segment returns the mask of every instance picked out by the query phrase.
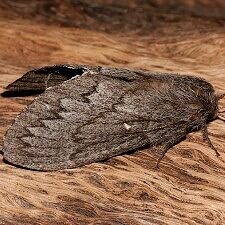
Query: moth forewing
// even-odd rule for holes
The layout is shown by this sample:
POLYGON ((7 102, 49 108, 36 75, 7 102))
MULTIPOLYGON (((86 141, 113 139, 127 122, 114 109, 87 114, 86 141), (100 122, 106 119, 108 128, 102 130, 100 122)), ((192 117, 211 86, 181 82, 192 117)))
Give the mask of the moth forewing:
POLYGON ((41 170, 53 170, 73 168, 102 160, 146 146, 164 146, 164 154, 174 145, 185 138, 186 134, 196 128, 200 128, 214 117, 217 107, 217 103, 212 86, 207 82, 196 77, 184 76, 173 74, 154 73, 115 68, 93 67, 93 69, 87 66, 88 70, 81 75, 48 89, 31 103, 18 117, 6 133, 3 148, 4 158, 13 164, 32 169, 41 170))

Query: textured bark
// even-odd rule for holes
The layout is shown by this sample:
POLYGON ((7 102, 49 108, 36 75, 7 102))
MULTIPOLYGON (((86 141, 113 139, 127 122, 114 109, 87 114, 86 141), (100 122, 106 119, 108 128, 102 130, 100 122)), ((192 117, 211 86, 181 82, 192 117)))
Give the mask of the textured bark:
MULTIPOLYGON (((192 133, 182 142, 169 152, 158 171, 153 168, 158 157, 147 149, 129 155, 116 157, 106 162, 93 164, 84 167, 71 170, 56 172, 36 172, 14 167, 2 161, 0 165, 1 174, 0 183, 0 224, 8 224, 112 224, 223 224, 225 217, 224 177, 225 173, 224 155, 225 143, 225 127, 223 121, 217 120, 209 124, 209 136, 221 155, 218 159, 203 140, 200 133, 192 133)), ((57 13, 44 13, 42 8, 37 9, 35 1, 29 4, 25 1, 1 1, 0 40, 1 51, 0 56, 0 78, 1 90, 29 70, 47 65, 71 63, 125 67, 163 72, 177 72, 185 74, 198 74, 212 83, 217 91, 224 91, 225 82, 224 71, 225 38, 223 14, 216 13, 212 17, 212 12, 216 9, 220 12, 224 12, 224 1, 202 1, 198 0, 187 7, 189 0, 181 12, 175 5, 176 12, 170 10, 167 1, 159 1, 151 12, 143 7, 142 17, 133 16, 131 20, 118 18, 115 12, 108 15, 104 15, 97 20, 91 15, 87 16, 80 8, 75 12, 71 13, 74 17, 68 18, 69 10, 74 10, 74 7, 67 7, 59 2, 53 7, 49 8, 57 13), (198 7, 204 7, 204 16, 193 14, 193 10, 199 14, 198 7), (67 25, 62 21, 62 17, 67 19, 67 25), (149 12, 153 15, 151 21, 148 16, 149 12), (167 8, 166 12, 161 10, 163 6, 167 8), (107 33, 98 31, 107 29, 107 33)), ((0 97, 0 120, 1 125, 0 132, 2 137, 12 121, 34 97, 26 97, 6 98, 0 97)), ((141 9, 135 5, 137 1, 132 1, 129 7, 141 9)), ((223 98, 220 102, 220 108, 225 108, 225 102, 223 98)), ((108 4, 110 9, 110 0, 108 4)))

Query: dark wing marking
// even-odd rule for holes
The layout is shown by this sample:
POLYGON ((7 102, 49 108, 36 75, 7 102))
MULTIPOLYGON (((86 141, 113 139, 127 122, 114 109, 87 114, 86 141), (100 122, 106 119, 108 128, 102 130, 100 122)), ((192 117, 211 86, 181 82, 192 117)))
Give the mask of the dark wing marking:
POLYGON ((159 145, 169 148, 185 137, 186 133, 199 123, 199 119, 196 113, 201 109, 201 105, 198 101, 194 92, 190 92, 189 88, 196 88, 195 83, 187 86, 186 77, 178 77, 174 75, 168 75, 168 79, 161 79, 163 75, 158 74, 155 80, 156 74, 135 72, 131 73, 127 70, 123 70, 119 73, 119 69, 113 72, 109 70, 104 72, 104 67, 101 73, 86 73, 81 76, 76 77, 57 86, 48 89, 24 110, 9 129, 6 134, 3 149, 5 159, 14 164, 33 169, 40 170, 56 170, 60 169, 73 168, 102 160, 148 145, 155 146, 159 145), (176 84, 178 79, 179 85, 176 84), (182 78, 183 82, 179 82, 182 78))
POLYGON ((53 66, 49 66, 29 71, 20 78, 15 81, 7 86, 6 89, 7 91, 2 94, 4 97, 19 96, 25 96, 39 94, 46 90, 46 88, 61 84, 65 81, 70 79, 78 75, 82 75, 85 71, 91 70, 96 71, 94 70, 98 70, 98 67, 94 67, 82 65, 57 65, 53 66))

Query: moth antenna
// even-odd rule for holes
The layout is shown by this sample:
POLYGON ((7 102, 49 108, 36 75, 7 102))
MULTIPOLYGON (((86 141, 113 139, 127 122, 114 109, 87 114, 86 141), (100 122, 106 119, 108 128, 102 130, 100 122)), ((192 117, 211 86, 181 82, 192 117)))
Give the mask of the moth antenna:
POLYGON ((202 131, 203 139, 207 143, 209 147, 215 151, 217 157, 221 156, 220 155, 220 154, 214 146, 211 141, 209 137, 207 126, 208 125, 204 124, 201 130, 202 131))

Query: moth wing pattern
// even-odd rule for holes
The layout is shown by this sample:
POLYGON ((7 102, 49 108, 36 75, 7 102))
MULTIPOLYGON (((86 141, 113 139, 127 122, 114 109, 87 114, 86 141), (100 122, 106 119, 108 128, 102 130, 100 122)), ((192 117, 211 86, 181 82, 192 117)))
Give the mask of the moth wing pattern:
POLYGON ((163 74, 159 74, 140 72, 130 72, 126 70, 102 68, 100 73, 92 73, 88 72, 80 76, 75 77, 59 85, 48 89, 31 103, 17 118, 6 134, 3 148, 4 158, 11 163, 35 170, 56 170, 76 167, 99 161, 148 145, 155 146, 160 145, 169 148, 186 136, 187 131, 198 123, 199 117, 193 118, 193 114, 200 110, 201 106, 195 94, 189 91, 190 88, 197 88, 203 84, 207 86, 206 82, 196 78, 197 83, 191 87, 189 78, 169 75, 169 83, 163 74), (181 80, 181 86, 175 85, 181 80), (176 87, 176 93, 170 90, 176 87))
MULTIPOLYGON (((67 81, 60 85, 49 89, 44 93, 35 99, 16 119, 14 123, 8 131, 5 137, 3 150, 5 159, 14 164, 33 169, 40 170, 54 170, 58 169, 71 168, 112 157, 135 147, 139 147, 147 143, 140 134, 135 134, 127 133, 123 121, 127 119, 123 112, 117 113, 114 108, 126 90, 126 86, 123 81, 117 80, 113 82, 105 76, 86 74, 78 78, 67 81), (119 87, 122 91, 118 94, 119 87)), ((128 118, 132 119, 134 118, 131 114, 128 118)), ((138 121, 136 126, 141 127, 138 121)))

